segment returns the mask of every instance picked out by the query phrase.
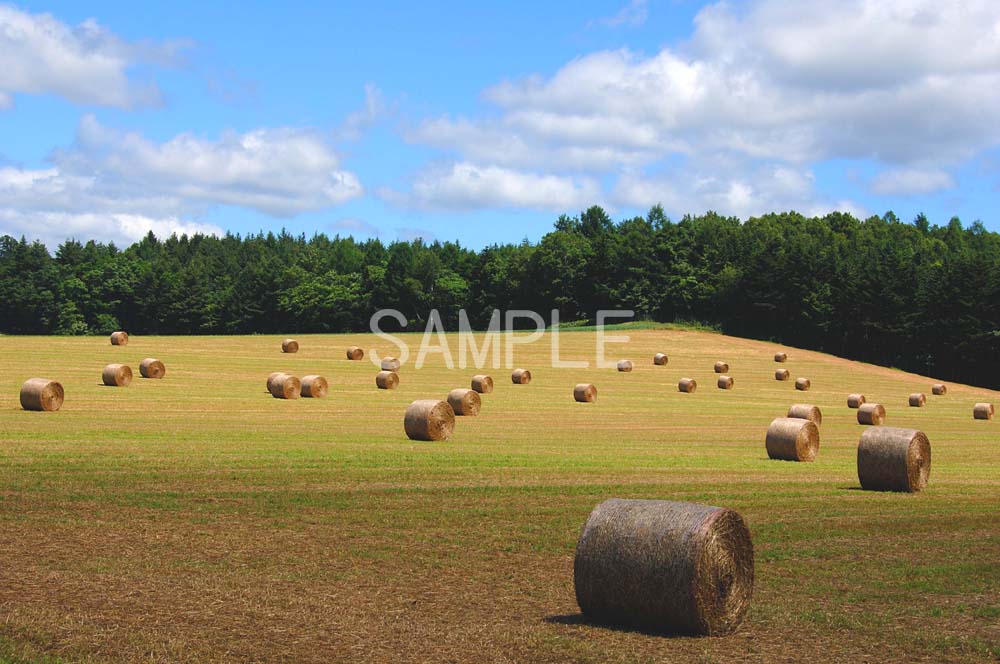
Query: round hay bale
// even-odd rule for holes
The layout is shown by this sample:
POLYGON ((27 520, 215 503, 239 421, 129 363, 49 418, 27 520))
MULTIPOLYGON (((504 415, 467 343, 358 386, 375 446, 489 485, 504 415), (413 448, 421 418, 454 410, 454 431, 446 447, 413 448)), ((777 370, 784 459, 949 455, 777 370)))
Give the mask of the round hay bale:
POLYGON ((729 367, 728 363, 721 361, 717 361, 714 365, 714 373, 725 373, 729 372, 729 367))
POLYGON ((266 384, 266 390, 270 393, 272 389, 272 385, 274 380, 279 376, 283 375, 287 372, 277 371, 269 374, 266 384))
POLYGON ((398 372, 401 366, 401 363, 399 359, 394 357, 386 357, 381 360, 380 366, 382 371, 389 371, 398 372))
POLYGON ((308 398, 323 398, 327 396, 329 388, 328 381, 323 376, 317 375, 306 375, 301 380, 301 396, 308 398))
POLYGON ((357 346, 351 346, 346 350, 347 359, 353 361, 358 361, 363 359, 364 355, 363 349, 357 346))
POLYGON ((814 405, 804 404, 793 404, 789 409, 786 418, 806 419, 814 422, 817 426, 821 426, 822 422, 822 416, 820 408, 814 405))
POLYGON ((512 372, 512 382, 515 384, 525 385, 530 383, 532 377, 530 371, 519 367, 512 372))
POLYGON ((576 385, 573 392, 575 401, 583 403, 591 403, 596 401, 597 395, 596 387, 592 384, 581 383, 576 385))
POLYGON ((165 367, 164 363, 154 358, 145 358, 140 363, 140 373, 141 377, 151 379, 162 379, 165 374, 165 367))
POLYGON ((940 396, 947 394, 947 385, 939 383, 932 385, 932 394, 940 396))
POLYGON ((633 363, 629 360, 620 360, 617 364, 617 370, 620 372, 631 372, 633 369, 633 363))
POLYGON ((474 375, 470 384, 472 389, 481 394, 487 394, 492 393, 494 386, 494 382, 491 376, 487 375, 474 375))
POLYGON ((931 450, 929 440, 924 433, 916 430, 886 427, 873 427, 864 431, 859 442, 857 456, 858 477, 863 489, 870 490, 916 492, 922 490, 927 484, 931 462, 931 450))
POLYGON ((282 341, 282 352, 287 353, 297 353, 299 349, 299 344, 296 340, 292 339, 286 339, 282 341))
POLYGON ((20 392, 20 404, 24 410, 54 412, 60 409, 64 400, 64 388, 59 382, 42 378, 31 378, 23 383, 20 392))
POLYGON ((299 378, 289 374, 281 373, 272 380, 270 391, 274 398, 292 400, 297 399, 301 396, 302 386, 299 378))
POLYGON ((448 402, 431 399, 429 400, 418 400, 411 403, 406 410, 404 418, 404 429, 407 436, 413 440, 436 441, 445 440, 451 436, 455 426, 455 413, 452 407, 448 402))
POLYGON ((992 403, 981 402, 975 404, 973 413, 974 419, 981 420, 991 420, 994 415, 994 407, 992 403))
POLYGON ((692 393, 696 391, 697 387, 697 383, 695 379, 689 378, 682 378, 678 384, 678 388, 680 392, 687 393, 692 393))
POLYGON ((776 381, 787 381, 790 377, 790 372, 786 369, 780 369, 776 370, 774 376, 776 381))
POLYGON ((127 386, 131 383, 133 376, 132 370, 129 366, 122 364, 109 364, 103 369, 102 378, 104 385, 109 386, 127 386))
POLYGON ((926 403, 926 396, 922 393, 914 393, 909 395, 908 402, 910 407, 924 407, 926 403))
POLYGON ((574 558, 574 585, 578 605, 588 620, 676 634, 722 635, 733 632, 742 621, 750 603, 754 584, 754 553, 750 533, 741 516, 734 510, 690 503, 655 500, 629 500, 613 498, 600 503, 590 514, 579 538, 574 558))
POLYGON ((447 401, 456 416, 477 416, 481 408, 481 399, 478 392, 472 389, 460 388, 451 390, 447 397, 447 401))
POLYGON ((807 378, 803 378, 801 377, 796 379, 795 384, 795 389, 801 391, 808 391, 811 387, 811 381, 807 378))
POLYGON ((878 426, 882 425, 886 416, 885 408, 881 404, 873 403, 864 403, 858 408, 857 419, 859 424, 878 426))
POLYGON ((726 390, 733 389, 734 385, 734 380, 731 376, 725 375, 720 375, 717 380, 717 387, 720 389, 724 389, 726 390))
POLYGON ((812 462, 818 454, 819 440, 819 430, 817 425, 813 420, 791 417, 773 419, 767 431, 765 445, 769 458, 789 461, 812 462))
POLYGON ((848 396, 847 400, 847 404, 849 408, 855 409, 861 406, 866 403, 866 398, 864 394, 857 393, 853 393, 848 396))
POLYGON ((381 371, 377 373, 375 378, 377 387, 380 389, 392 390, 397 388, 399 383, 399 378, 398 374, 392 371, 381 371))
POLYGON ((774 356, 774 361, 778 363, 783 363, 787 361, 787 354, 783 352, 777 352, 774 356))
POLYGON ((662 366, 668 364, 668 356, 663 353, 655 353, 653 360, 654 365, 662 366))
POLYGON ((129 336, 127 332, 123 331, 114 331, 110 336, 110 341, 112 345, 119 346, 124 346, 128 345, 129 340, 129 336))

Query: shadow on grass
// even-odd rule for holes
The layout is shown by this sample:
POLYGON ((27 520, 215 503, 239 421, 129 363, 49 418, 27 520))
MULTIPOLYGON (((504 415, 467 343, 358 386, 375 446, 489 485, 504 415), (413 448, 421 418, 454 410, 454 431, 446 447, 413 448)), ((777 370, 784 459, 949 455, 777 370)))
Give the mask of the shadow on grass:
POLYGON ((600 628, 616 632, 638 634, 649 636, 665 638, 705 638, 686 633, 679 633, 626 625, 589 619, 581 613, 563 614, 545 616, 544 621, 549 624, 575 626, 586 626, 600 628))

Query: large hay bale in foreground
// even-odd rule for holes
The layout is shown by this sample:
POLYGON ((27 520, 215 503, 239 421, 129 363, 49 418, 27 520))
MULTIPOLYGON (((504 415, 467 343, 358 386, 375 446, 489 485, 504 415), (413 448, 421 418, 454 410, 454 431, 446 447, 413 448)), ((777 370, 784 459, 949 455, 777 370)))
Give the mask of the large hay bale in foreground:
POLYGON ((866 403, 866 398, 864 394, 857 393, 853 393, 848 395, 847 404, 849 408, 856 409, 866 403))
POLYGON ((814 405, 806 404, 793 404, 789 409, 786 417, 790 418, 805 419, 812 421, 819 427, 822 423, 822 414, 820 408, 814 405))
POLYGON ((20 404, 24 410, 54 412, 60 409, 64 401, 64 388, 59 382, 43 378, 31 378, 23 383, 20 392, 20 404))
POLYGON ((908 402, 910 407, 924 407, 926 403, 926 396, 922 393, 914 393, 909 395, 908 402))
POLYGON ((296 340, 292 339, 286 339, 282 341, 282 352, 287 353, 297 353, 299 349, 299 344, 296 340))
POLYGON ((885 408, 881 404, 873 403, 864 403, 858 408, 857 419, 859 424, 878 426, 882 425, 886 416, 885 408))
POLYGON ((726 373, 729 371, 729 367, 728 363, 721 361, 717 361, 714 365, 714 373, 726 373))
POLYGON ((574 562, 574 586, 578 604, 586 619, 667 633, 707 635, 722 635, 733 632, 742 621, 750 603, 754 584, 754 554, 750 533, 741 516, 733 510, 698 504, 657 500, 629 500, 613 498, 599 504, 587 519, 577 544, 574 562))
POLYGON ((375 378, 377 387, 380 389, 386 389, 391 390, 397 388, 399 383, 399 377, 397 373, 393 371, 381 371, 377 373, 375 378))
POLYGON ((596 387, 592 384, 581 383, 576 385, 574 388, 574 397, 575 401, 583 403, 590 403, 596 401, 597 393, 596 387))
POLYGON ((631 372, 633 369, 633 363, 629 360, 620 360, 617 364, 617 370, 620 372, 631 372))
POLYGON ((790 372, 786 369, 780 369, 776 370, 774 376, 776 381, 787 381, 790 377, 790 372))
POLYGON ((481 394, 488 394, 493 392, 494 386, 494 382, 491 376, 487 375, 476 375, 472 377, 471 386, 472 389, 481 394))
POLYGON ((532 378, 530 370, 519 368, 512 371, 512 382, 515 384, 519 384, 524 385, 529 384, 532 378))
POLYGON ((811 381, 807 378, 801 377, 796 379, 795 384, 795 389, 801 391, 808 391, 811 387, 811 381))
POLYGON ((456 416, 476 416, 480 412, 481 406, 481 399, 478 392, 474 390, 466 388, 458 388, 450 391, 447 397, 447 401, 456 416))
POLYGON ((127 332, 123 331, 114 331, 110 336, 110 344, 117 346, 124 346, 128 345, 129 340, 129 336, 127 332))
POLYGON ((974 419, 981 420, 991 420, 994 415, 994 407, 992 403, 981 402, 975 404, 973 413, 974 419))
POLYGON ((270 393, 272 389, 272 385, 274 380, 279 376, 285 375, 288 372, 276 371, 270 373, 267 379, 266 384, 266 390, 270 393))
POLYGON ((916 430, 886 427, 871 427, 863 432, 859 442, 857 454, 857 467, 859 480, 863 489, 872 490, 915 492, 922 490, 927 485, 931 461, 930 442, 924 433, 916 430))
POLYGON ((140 373, 141 377, 149 379, 162 379, 165 375, 165 366, 163 362, 154 358, 145 358, 140 363, 140 373))
POLYGON ((398 372, 401 366, 401 363, 399 359, 394 357, 386 357, 381 360, 380 366, 381 370, 385 371, 389 371, 398 372))
POLYGON ((695 379, 689 378, 682 378, 678 384, 678 391, 685 393, 692 393, 696 391, 697 387, 697 383, 695 379))
POLYGON ((301 381, 298 377, 285 373, 281 373, 271 381, 270 392, 274 398, 291 400, 298 399, 301 395, 302 386, 301 381))
POLYGON ((789 461, 812 462, 818 454, 819 440, 819 429, 815 422, 808 419, 788 417, 774 419, 767 430, 765 444, 769 458, 789 461))
POLYGON ((947 394, 947 385, 941 383, 937 383, 932 385, 932 394, 941 396, 947 394))
POLYGON ((358 361, 363 359, 364 355, 363 349, 357 346, 350 346, 346 352, 347 359, 353 361, 358 361))
POLYGON ((329 388, 329 384, 325 377, 318 375, 306 375, 301 380, 301 396, 308 398, 323 398, 327 396, 329 388))
POLYGON ((654 365, 662 366, 668 364, 668 356, 663 353, 655 353, 653 360, 654 365))
POLYGON ((452 407, 448 402, 431 399, 429 400, 418 400, 411 403, 407 409, 404 418, 404 429, 407 436, 413 440, 436 441, 445 440, 452 435, 455 425, 455 413, 452 407))
POLYGON ((783 363, 787 361, 787 354, 783 352, 777 352, 774 356, 774 361, 779 363, 783 363))
POLYGON ((106 366, 102 372, 102 380, 105 386, 127 386, 132 382, 133 376, 131 368, 127 365, 114 363, 106 366))
POLYGON ((717 387, 720 389, 733 389, 734 385, 734 380, 731 376, 725 375, 720 375, 717 380, 717 387))

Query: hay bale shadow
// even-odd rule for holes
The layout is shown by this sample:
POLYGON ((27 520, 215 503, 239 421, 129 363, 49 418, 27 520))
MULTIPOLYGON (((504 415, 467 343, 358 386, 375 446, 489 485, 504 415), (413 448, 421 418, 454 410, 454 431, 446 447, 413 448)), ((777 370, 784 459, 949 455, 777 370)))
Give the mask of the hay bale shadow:
POLYGON ((600 628, 615 632, 638 634, 648 636, 666 638, 694 638, 703 639, 712 637, 698 636, 687 633, 666 631, 595 620, 588 618, 582 613, 548 615, 543 619, 548 624, 568 626, 582 626, 600 628))

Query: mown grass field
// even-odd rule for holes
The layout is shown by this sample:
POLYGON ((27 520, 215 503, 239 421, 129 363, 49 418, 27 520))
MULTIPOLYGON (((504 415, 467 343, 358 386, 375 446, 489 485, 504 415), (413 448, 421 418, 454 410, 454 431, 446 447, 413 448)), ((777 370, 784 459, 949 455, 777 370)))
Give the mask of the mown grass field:
MULTIPOLYGON (((282 355, 279 337, 133 337, 127 347, 112 347, 106 338, 0 338, 0 661, 328 662, 333 661, 835 662, 994 661, 1000 658, 1000 421, 973 421, 974 401, 1000 402, 1000 393, 956 385, 943 397, 930 396, 931 379, 788 348, 791 381, 775 382, 774 345, 694 331, 633 330, 627 346, 609 346, 609 356, 633 359, 636 371, 621 375, 613 369, 551 369, 547 341, 516 347, 516 364, 533 370, 531 385, 512 386, 507 369, 491 369, 497 384, 477 418, 460 418, 451 442, 418 444, 403 436, 402 416, 408 402, 467 386, 475 369, 447 369, 438 354, 420 371, 404 364, 398 391, 375 390, 373 364, 345 360, 346 346, 394 350, 371 335, 301 336, 298 355, 282 355), (589 625, 580 620, 571 582, 576 537, 592 507, 611 496, 688 500, 736 508, 747 519, 755 543, 757 584, 749 617, 735 636, 709 639, 666 637, 589 625), (855 390, 888 407, 887 425, 920 428, 931 438, 933 460, 928 489, 916 496, 858 491, 854 452, 862 429, 845 400, 855 390), (767 460, 763 443, 767 424, 795 402, 815 403, 824 411, 819 458, 809 465, 767 460), (331 382, 329 399, 280 401, 265 393, 265 378, 273 370, 324 374, 331 382), (59 413, 24 413, 18 405, 19 384, 31 375, 58 379, 66 388, 66 403, 59 413), (137 377, 128 389, 99 386, 102 366, 113 361, 130 363, 137 377), (138 362, 149 355, 165 361, 168 373, 162 382, 139 379, 138 362), (730 362, 735 390, 717 390, 712 365, 717 358, 730 362), (597 404, 576 404, 571 397, 575 382, 596 383, 597 404), (678 394, 676 381, 686 375, 700 381, 696 394, 678 394), (927 392, 926 408, 907 408, 908 393, 927 392), (810 393, 793 390, 797 375, 813 380, 810 393), (657 351, 670 354, 667 367, 652 366, 657 351)), ((595 333, 563 332, 562 358, 594 360, 595 333)))

